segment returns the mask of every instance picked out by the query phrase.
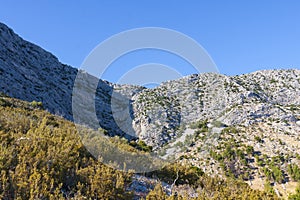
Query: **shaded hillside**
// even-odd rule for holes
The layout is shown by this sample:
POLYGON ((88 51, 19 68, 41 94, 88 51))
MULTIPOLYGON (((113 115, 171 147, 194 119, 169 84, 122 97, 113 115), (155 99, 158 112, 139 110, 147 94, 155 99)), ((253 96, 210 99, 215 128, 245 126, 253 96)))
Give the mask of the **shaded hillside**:
POLYGON ((0 24, 0 76, 1 80, 0 85, 1 91, 13 97, 29 101, 41 101, 50 112, 63 116, 68 119, 72 119, 71 99, 73 83, 77 73, 77 69, 61 64, 55 56, 39 47, 31 43, 24 40, 14 33, 12 29, 1 23, 0 24))
MULTIPOLYGON (((84 72, 63 64, 59 62, 55 56, 39 47, 29 42, 25 41, 4 24, 0 23, 0 91, 13 97, 31 102, 32 101, 42 102, 45 109, 54 114, 62 116, 67 119, 73 120, 72 103, 72 94, 76 76, 85 77, 83 80, 79 79, 79 83, 83 89, 77 92, 82 94, 93 95, 97 94, 92 100, 96 100, 96 112, 98 117, 94 123, 95 128, 99 126, 108 129, 110 135, 127 135, 124 131, 120 129, 113 118, 110 103, 112 94, 114 88, 122 87, 128 93, 133 93, 142 89, 142 87, 116 85, 96 78, 84 72), (92 81, 96 81, 96 87, 94 92, 88 84, 92 81)), ((87 95, 83 95, 79 107, 76 111, 86 111, 88 104, 85 99, 87 95), (83 106, 82 110, 80 106, 83 106)), ((124 98, 124 103, 129 105, 129 100, 124 98)), ((116 110, 122 115, 123 110, 116 110)), ((88 118, 83 120, 89 122, 88 118)))

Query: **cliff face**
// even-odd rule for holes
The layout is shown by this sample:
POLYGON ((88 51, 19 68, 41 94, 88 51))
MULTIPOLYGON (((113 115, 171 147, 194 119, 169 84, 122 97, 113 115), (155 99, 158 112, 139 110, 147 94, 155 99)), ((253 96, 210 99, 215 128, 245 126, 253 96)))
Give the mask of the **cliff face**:
POLYGON ((10 96, 28 101, 41 101, 46 109, 52 113, 60 115, 73 121, 73 113, 79 116, 78 122, 97 128, 98 123, 112 135, 120 135, 130 137, 138 137, 154 147, 159 147, 177 138, 185 127, 191 123, 199 120, 218 121, 226 126, 235 125, 241 125, 248 126, 254 123, 263 122, 271 118, 296 123, 299 119, 300 89, 300 70, 266 70, 238 76, 228 76, 210 73, 189 76, 173 81, 168 81, 153 89, 147 89, 139 86, 119 85, 100 80, 84 72, 60 63, 57 58, 50 53, 35 45, 22 39, 5 25, 0 23, 0 90, 10 96), (80 94, 75 98, 76 110, 72 110, 72 96, 74 84, 80 85, 76 94, 80 94), (91 83, 98 85, 94 95, 91 83), (92 119, 93 112, 96 112, 97 120, 92 119))
MULTIPOLYGON (((77 83, 81 85, 80 89, 76 91, 82 98, 75 103, 79 104, 74 112, 84 112, 77 114, 81 116, 78 120, 88 117, 82 121, 95 128, 100 126, 108 130, 110 135, 121 135, 126 136, 125 132, 119 128, 112 115, 112 109, 110 105, 113 88, 122 87, 130 95, 136 90, 142 89, 142 87, 128 86, 121 86, 100 80, 84 72, 63 64, 52 54, 33 44, 24 40, 16 34, 8 27, 0 22, 0 91, 12 97, 28 101, 38 101, 42 102, 45 109, 52 113, 65 117, 66 119, 73 120, 72 105, 72 95, 76 77, 79 77, 77 83), (97 120, 91 122, 87 120, 92 115, 88 109, 91 106, 85 101, 89 95, 94 95, 95 103, 90 105, 95 105, 96 108, 97 120), (95 94, 89 94, 93 90, 89 84, 93 81, 97 86, 95 94)), ((121 107, 113 110, 120 113, 124 112, 121 107)), ((123 103, 128 104, 129 100, 124 98, 123 103)))
POLYGON ((0 79, 1 77, 0 85, 1 91, 13 97, 28 101, 39 101, 43 102, 45 108, 51 112, 62 116, 68 119, 72 119, 71 102, 72 86, 77 73, 77 69, 61 64, 55 56, 39 47, 31 43, 24 40, 13 32, 12 30, 5 25, 0 23, 0 79))
POLYGON ((286 120, 290 122, 295 122, 300 119, 299 112, 295 112, 300 104, 300 70, 266 70, 233 77, 211 73, 187 76, 181 79, 164 83, 156 88, 144 90, 133 97, 134 101, 133 106, 135 115, 134 126, 141 138, 146 140, 153 145, 159 145, 167 142, 176 136, 178 132, 178 128, 196 121, 200 120, 219 121, 227 126, 234 125, 241 125, 248 126, 254 123, 263 122, 271 118, 275 118, 281 121, 286 120))

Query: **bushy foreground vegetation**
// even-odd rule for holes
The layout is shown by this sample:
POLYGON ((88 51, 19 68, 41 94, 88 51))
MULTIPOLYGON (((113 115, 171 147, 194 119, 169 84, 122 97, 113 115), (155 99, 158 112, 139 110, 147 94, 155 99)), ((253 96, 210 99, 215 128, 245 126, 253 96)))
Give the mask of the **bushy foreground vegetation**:
POLYGON ((76 132, 75 126, 72 123, 38 109, 33 105, 11 99, 1 98, 2 105, 0 107, 0 199, 63 199, 70 198, 83 199, 86 197, 93 199, 130 199, 133 195, 129 192, 125 191, 125 187, 130 181, 131 174, 115 170, 104 165, 96 161, 86 150, 76 132))
MULTIPOLYGON (((79 136, 73 123, 52 115, 45 111, 41 110, 42 106, 5 97, 0 97, 0 199, 132 199, 135 191, 128 191, 128 187, 131 183, 132 171, 120 171, 98 162, 86 149, 80 141, 90 139, 102 141, 94 135, 95 131, 86 128, 85 132, 92 131, 94 137, 83 138, 79 136)), ((156 185, 154 189, 144 198, 151 199, 244 199, 278 199, 273 193, 264 192, 253 190, 245 183, 233 179, 223 180, 206 176, 199 168, 183 166, 179 164, 173 164, 144 175, 155 178, 172 185, 172 191, 167 194, 160 184, 156 185), (180 186, 185 186, 195 190, 197 195, 193 197, 188 192, 180 192, 180 186)), ((150 150, 143 142, 128 142, 115 136, 108 141, 127 152, 148 154, 150 150)), ((295 166, 291 166, 291 173, 295 174, 295 180, 299 177, 295 166)), ((110 146, 106 146, 100 150, 105 151, 110 146)), ((118 151, 119 155, 128 155, 118 151)))

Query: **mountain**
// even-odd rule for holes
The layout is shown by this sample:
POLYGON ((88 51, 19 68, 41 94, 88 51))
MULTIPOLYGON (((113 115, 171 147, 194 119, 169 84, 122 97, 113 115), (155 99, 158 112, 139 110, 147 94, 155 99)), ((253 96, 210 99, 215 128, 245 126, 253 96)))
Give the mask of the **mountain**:
POLYGON ((280 196, 285 197, 294 190, 296 182, 300 179, 300 70, 295 69, 285 70, 264 70, 237 76, 229 76, 213 73, 193 74, 177 80, 167 81, 152 89, 139 86, 114 84, 97 78, 83 71, 60 63, 57 58, 50 53, 35 45, 22 39, 5 25, 0 23, 0 91, 12 97, 31 102, 42 102, 44 108, 54 114, 61 116, 78 124, 83 124, 96 130, 101 127, 110 136, 118 135, 134 141, 141 140, 163 159, 176 160, 181 163, 199 168, 206 174, 224 179, 230 178, 243 180, 253 188, 262 190, 268 188, 280 196))
MULTIPOLYGON (((124 130, 117 130, 121 126, 126 130, 131 129, 133 135, 137 135, 151 145, 160 146, 176 136, 176 129, 182 125, 199 120, 220 118, 227 125, 244 123, 248 124, 258 121, 275 112, 276 106, 298 106, 300 101, 299 80, 299 70, 277 70, 261 71, 250 74, 232 77, 211 73, 191 75, 178 80, 167 82, 153 89, 147 89, 139 86, 119 85, 100 80, 84 72, 60 63, 57 58, 50 53, 35 45, 22 39, 5 25, 0 23, 0 90, 4 93, 16 98, 28 101, 41 101, 46 109, 52 113, 60 115, 72 121, 72 94, 76 76, 85 89, 79 91, 84 93, 83 98, 91 91, 90 82, 99 82, 95 95, 97 116, 101 126, 111 131, 113 135, 124 135, 124 130), (134 119, 121 125, 116 120, 116 114, 112 117, 111 98, 117 91, 129 94, 122 97, 125 105, 130 104, 130 117, 134 119), (241 105, 243 109, 234 109, 237 105, 241 105)), ((279 116, 295 121, 297 117, 289 113, 279 116)), ((83 102, 89 101, 87 97, 83 102)))
POLYGON ((133 106, 135 115, 134 124, 136 130, 140 133, 140 137, 155 146, 169 141, 177 135, 176 131, 180 126, 184 126, 196 121, 201 120, 219 121, 228 126, 233 125, 241 125, 248 126, 254 123, 266 121, 269 119, 274 119, 282 121, 288 121, 294 127, 300 116, 298 110, 300 103, 300 70, 265 70, 249 74, 231 77, 219 74, 208 73, 191 75, 178 80, 171 81, 164 83, 153 89, 146 89, 134 96, 133 106), (152 118, 146 113, 150 112, 163 112, 161 117, 157 119, 152 118))
MULTIPOLYGON (((24 40, 16 34, 8 27, 4 24, 0 23, 0 91, 12 97, 28 101, 38 101, 43 103, 44 108, 54 114, 62 116, 67 119, 73 120, 72 105, 72 93, 76 77, 79 77, 77 84, 81 84, 83 89, 79 93, 87 93, 91 89, 89 83, 97 80, 96 101, 98 121, 93 123, 99 124, 104 128, 108 130, 111 135, 126 135, 123 130, 119 129, 112 115, 110 100, 114 88, 120 87, 119 85, 113 84, 96 78, 84 72, 63 64, 59 62, 57 58, 50 53, 35 45, 24 40), (80 77, 86 77, 81 82, 80 77)), ((140 90, 143 87, 131 86, 122 86, 128 93, 140 90)), ((88 104, 83 99, 78 103, 88 104)), ((87 119, 83 120, 91 124, 87 119)), ((79 107, 78 111, 83 111, 79 107)), ((128 138, 133 138, 129 134, 128 138)))
POLYGON ((24 40, 17 35, 9 28, 0 22, 0 68, 1 78, 0 87, 2 92, 11 96, 17 98, 29 101, 41 101, 50 112, 63 116, 68 119, 72 119, 71 103, 72 86, 78 70, 69 66, 61 64, 55 56, 39 47, 31 43, 24 40))

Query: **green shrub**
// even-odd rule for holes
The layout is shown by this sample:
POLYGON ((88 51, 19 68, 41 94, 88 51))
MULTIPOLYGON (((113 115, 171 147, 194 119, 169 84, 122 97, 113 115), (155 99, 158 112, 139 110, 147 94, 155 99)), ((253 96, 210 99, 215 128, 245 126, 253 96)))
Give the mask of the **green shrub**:
POLYGON ((289 166, 288 164, 288 172, 291 177, 294 181, 300 181, 300 167, 298 165, 294 164, 290 164, 289 166))
POLYGON ((29 104, 34 108, 43 108, 43 106, 42 102, 33 101, 29 104))

